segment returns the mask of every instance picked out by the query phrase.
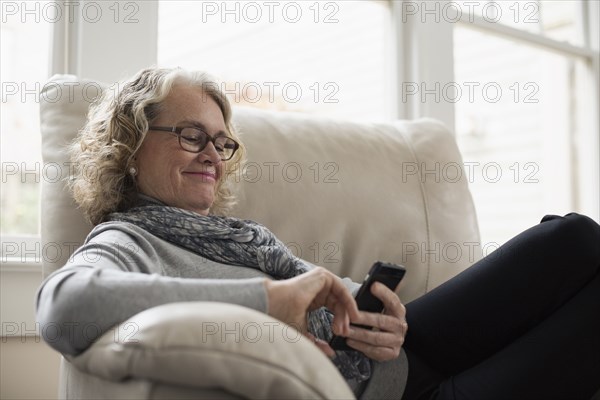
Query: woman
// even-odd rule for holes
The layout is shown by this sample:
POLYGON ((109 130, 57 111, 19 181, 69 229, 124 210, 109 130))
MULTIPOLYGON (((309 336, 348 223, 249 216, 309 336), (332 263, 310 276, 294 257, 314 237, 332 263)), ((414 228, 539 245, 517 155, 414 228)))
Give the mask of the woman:
POLYGON ((351 292, 357 285, 296 258, 267 229, 255 223, 217 216, 226 213, 233 200, 227 178, 236 171, 244 157, 244 148, 232 127, 230 104, 210 77, 177 69, 147 69, 123 85, 114 98, 109 95, 94 107, 74 149, 74 160, 81 172, 72 183, 75 200, 96 227, 64 268, 52 274, 38 292, 38 322, 43 323, 77 323, 74 330, 49 344, 63 353, 75 355, 85 350, 94 341, 78 328, 93 323, 104 331, 147 308, 174 301, 223 301, 252 307, 291 325, 315 340, 315 344, 330 357, 357 395, 366 398, 396 397, 408 399, 431 398, 589 398, 600 386, 600 345, 597 334, 600 330, 600 226, 588 218, 574 214, 545 219, 463 273, 404 307, 393 292, 382 286, 374 286, 373 293, 383 301, 386 311, 384 316, 357 311, 351 292), (332 332, 348 337, 354 352, 334 352, 326 343, 332 332), (88 179, 84 171, 90 165, 100 172, 95 179, 88 179), (375 332, 349 326, 350 322, 377 327, 375 332), (529 298, 534 283, 540 296, 529 298))

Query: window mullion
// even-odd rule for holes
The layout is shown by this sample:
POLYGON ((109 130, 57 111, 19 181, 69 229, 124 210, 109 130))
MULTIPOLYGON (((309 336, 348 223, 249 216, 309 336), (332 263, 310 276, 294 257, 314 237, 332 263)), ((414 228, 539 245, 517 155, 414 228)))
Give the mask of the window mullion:
POLYGON ((394 20, 396 47, 397 73, 397 113, 399 118, 411 119, 423 117, 435 118, 441 121, 454 133, 455 127, 454 104, 452 100, 455 96, 452 85, 454 79, 453 42, 453 23, 445 21, 437 21, 433 18, 424 18, 420 15, 407 15, 403 12, 406 8, 403 3, 394 1, 392 5, 392 12, 394 20))
MULTIPOLYGON (((71 74, 78 75, 76 52, 77 46, 79 40, 78 33, 78 29, 81 19, 81 14, 75 11, 74 7, 65 7, 61 8, 65 14, 58 22, 53 24, 52 30, 49 61, 49 76, 56 74, 71 74)), ((59 4, 58 2, 53 2, 59 4)))
POLYGON ((460 23, 463 23, 471 28, 478 29, 482 31, 519 41, 526 42, 544 49, 558 52, 570 56, 576 56, 590 58, 594 56, 594 51, 588 47, 575 46, 565 42, 560 42, 546 37, 542 35, 529 32, 502 24, 487 21, 482 17, 475 15, 466 15, 462 14, 460 23))

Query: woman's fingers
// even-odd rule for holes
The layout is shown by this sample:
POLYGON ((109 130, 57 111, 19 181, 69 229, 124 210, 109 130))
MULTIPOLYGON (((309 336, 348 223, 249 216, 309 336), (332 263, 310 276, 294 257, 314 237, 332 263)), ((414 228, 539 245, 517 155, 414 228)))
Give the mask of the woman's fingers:
POLYGON ((403 320, 393 315, 389 315, 377 313, 361 312, 357 318, 352 320, 352 324, 364 325, 377 328, 382 331, 399 332, 402 330, 402 326, 403 320))
POLYGON ((359 312, 358 318, 353 318, 352 322, 356 324, 374 327, 375 331, 356 327, 352 327, 349 331, 347 341, 348 345, 363 353, 374 360, 383 361, 394 359, 400 354, 400 350, 404 342, 404 338, 408 327, 405 319, 406 311, 404 306, 394 292, 381 283, 375 283, 371 288, 372 293, 384 303, 385 313, 381 313, 359 312))
POLYGON ((398 335, 394 332, 374 331, 356 327, 351 327, 347 338, 377 346, 388 347, 401 347, 405 339, 402 335, 398 335))
POLYGON ((372 293, 377 297, 383 302, 386 314, 392 315, 403 318, 405 317, 406 310, 404 306, 396 294, 382 283, 376 282, 371 288, 372 293))
POLYGON ((334 318, 332 327, 334 331, 343 334, 347 334, 350 324, 350 319, 358 317, 359 313, 355 300, 346 286, 342 282, 340 278, 323 268, 319 267, 309 272, 309 274, 313 274, 319 277, 323 280, 323 286, 320 291, 314 298, 311 307, 313 309, 324 306, 333 312, 334 318))
POLYGON ((385 361, 395 359, 400 354, 400 350, 404 342, 404 335, 393 332, 374 331, 361 328, 352 327, 347 338, 347 344, 351 347, 363 353, 370 358, 379 361, 385 361))
MULTIPOLYGON (((312 310, 325 306, 334 313, 332 328, 335 334, 347 337, 350 346, 363 353, 374 360, 383 361, 394 359, 399 355, 406 331, 405 315, 406 311, 396 294, 380 283, 375 283, 371 289, 373 294, 383 302, 386 314, 378 313, 360 312, 357 308, 356 303, 350 292, 338 277, 323 268, 318 267, 289 281, 292 285, 288 286, 287 295, 294 299, 303 299, 299 305, 304 311, 312 310), (350 321, 356 324, 371 326, 377 330, 368 330, 350 326, 350 321)), ((334 357, 335 353, 328 343, 317 339, 311 334, 305 331, 306 335, 329 357, 334 357)))
POLYGON ((351 296, 349 291, 344 287, 348 297, 340 300, 332 300, 328 302, 330 304, 325 304, 326 307, 333 312, 334 316, 332 327, 335 333, 341 335, 346 335, 350 327, 350 323, 351 319, 359 318, 359 313, 354 298, 351 296))
POLYGON ((334 313, 333 329, 339 332, 347 333, 351 318, 357 318, 359 314, 355 301, 350 292, 342 282, 340 278, 320 266, 306 273, 287 280, 265 282, 269 303, 269 314, 291 325, 300 327, 301 332, 306 332, 306 312, 325 306, 334 313))
MULTIPOLYGON (((405 308, 395 293, 380 283, 375 283, 371 289, 372 293, 384 303, 385 313, 378 313, 360 312, 357 308, 356 303, 350 292, 338 277, 323 268, 319 267, 293 279, 294 283, 290 289, 293 293, 293 299, 297 296, 306 299, 306 311, 325 306, 334 313, 334 318, 332 328, 335 334, 347 337, 350 346, 363 353, 374 360, 383 361, 394 359, 399 355, 406 331, 405 308), (350 326, 350 321, 356 324, 371 326, 377 330, 368 330, 350 326)), ((305 333, 315 344, 321 350, 330 357, 335 356, 335 352, 326 342, 315 339, 311 333, 305 333)))
POLYGON ((351 347, 361 352, 371 359, 378 361, 387 361, 392 360, 396 358, 400 355, 400 351, 401 347, 397 346, 392 347, 380 346, 376 346, 369 343, 359 341, 352 339, 347 339, 347 344, 351 347))

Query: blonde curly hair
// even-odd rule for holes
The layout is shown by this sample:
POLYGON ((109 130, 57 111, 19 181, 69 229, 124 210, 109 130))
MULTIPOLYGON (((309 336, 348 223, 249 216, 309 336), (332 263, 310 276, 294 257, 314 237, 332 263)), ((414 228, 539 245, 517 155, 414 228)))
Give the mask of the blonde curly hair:
POLYGON ((101 98, 90 108, 87 121, 71 148, 71 157, 75 167, 70 185, 74 199, 82 210, 86 218, 94 225, 104 222, 110 213, 125 210, 133 205, 136 200, 138 191, 135 180, 128 171, 134 166, 134 158, 146 135, 151 122, 157 117, 161 109, 161 104, 175 85, 187 85, 200 88, 216 102, 221 109, 228 134, 241 145, 232 159, 225 162, 224 172, 215 189, 215 200, 209 212, 213 214, 225 215, 235 202, 232 192, 230 176, 238 172, 245 157, 245 149, 239 138, 231 120, 232 115, 231 106, 226 96, 221 90, 217 81, 207 73, 196 71, 189 71, 179 68, 148 68, 139 72, 129 80, 118 84, 116 90, 106 89, 101 98))

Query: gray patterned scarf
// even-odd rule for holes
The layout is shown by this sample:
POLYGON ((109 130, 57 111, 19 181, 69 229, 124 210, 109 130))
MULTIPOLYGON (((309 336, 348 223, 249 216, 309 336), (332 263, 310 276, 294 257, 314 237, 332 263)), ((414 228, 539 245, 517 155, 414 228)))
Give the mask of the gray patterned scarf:
MULTIPOLYGON (((131 223, 164 240, 182 247, 213 261, 226 264, 243 266, 259 269, 276 279, 288 279, 309 271, 313 267, 294 255, 274 234, 261 224, 248 220, 210 215, 205 216, 178 208, 166 206, 144 195, 139 205, 126 211, 110 214, 109 220, 131 223)), ((368 380, 371 374, 370 360, 363 354, 357 351, 336 351, 336 355, 332 361, 348 382, 362 382, 368 380)), ((308 331, 318 338, 328 342, 332 336, 331 326, 333 319, 333 314, 324 307, 308 313, 308 331)))

